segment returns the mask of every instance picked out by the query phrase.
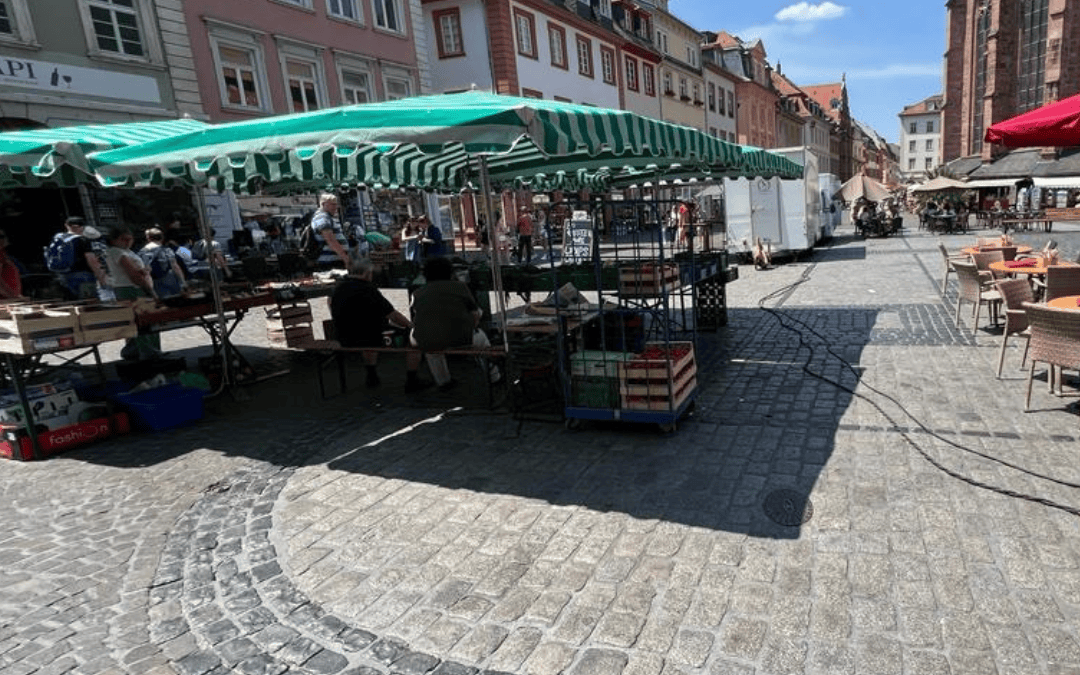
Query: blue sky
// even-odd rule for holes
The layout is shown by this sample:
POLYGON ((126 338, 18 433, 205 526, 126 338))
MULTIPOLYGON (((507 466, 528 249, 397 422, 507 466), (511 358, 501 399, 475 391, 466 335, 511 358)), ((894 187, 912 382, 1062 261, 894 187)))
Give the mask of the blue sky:
POLYGON ((903 107, 941 91, 942 72, 945 37, 945 0, 910 0, 906 2, 867 0, 794 2, 786 1, 669 0, 669 11, 698 30, 726 31, 745 40, 762 38, 771 65, 781 64, 782 72, 797 85, 839 81, 846 72, 850 104, 856 118, 872 127, 891 143, 899 138, 899 113, 903 107))

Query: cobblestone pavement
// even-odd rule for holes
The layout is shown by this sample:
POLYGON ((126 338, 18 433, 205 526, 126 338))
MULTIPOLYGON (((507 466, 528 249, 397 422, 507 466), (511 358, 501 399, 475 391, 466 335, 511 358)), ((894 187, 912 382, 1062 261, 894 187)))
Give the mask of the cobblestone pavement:
MULTIPOLYGON (((1037 381, 1031 413, 1024 413, 1019 341, 1008 352, 1004 379, 994 379, 999 335, 984 324, 974 331, 966 310, 959 328, 953 322, 954 285, 944 300, 938 293, 942 263, 936 238, 908 229, 906 236, 862 241, 843 236, 802 260, 762 272, 743 267, 729 290, 729 326, 699 340, 700 393, 694 413, 671 435, 635 425, 595 425, 576 431, 483 408, 478 391, 401 396, 400 363, 384 363, 382 387, 320 400, 308 360, 267 349, 257 310, 237 330, 237 341, 265 366, 292 366, 292 373, 209 401, 206 421, 170 433, 126 436, 36 463, 0 462, 0 565, 0 673, 43 673, 257 673, 627 675, 932 674, 1080 674, 1080 532, 1074 510, 1080 508, 1076 399, 1056 399, 1037 381), (776 518, 813 513, 800 527, 776 524, 762 505, 778 488, 793 491, 776 518)), ((165 346, 195 358, 198 332, 167 334, 165 346)), ((945 237, 951 249, 972 237, 945 237)))

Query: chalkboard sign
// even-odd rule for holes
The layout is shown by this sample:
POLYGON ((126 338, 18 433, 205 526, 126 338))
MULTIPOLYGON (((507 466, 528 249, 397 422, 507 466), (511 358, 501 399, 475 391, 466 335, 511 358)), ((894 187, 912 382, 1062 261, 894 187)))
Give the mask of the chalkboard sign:
POLYGON ((593 224, 590 215, 584 211, 574 211, 571 220, 567 221, 563 229, 563 244, 561 260, 562 264, 572 264, 592 262, 593 240, 593 224))

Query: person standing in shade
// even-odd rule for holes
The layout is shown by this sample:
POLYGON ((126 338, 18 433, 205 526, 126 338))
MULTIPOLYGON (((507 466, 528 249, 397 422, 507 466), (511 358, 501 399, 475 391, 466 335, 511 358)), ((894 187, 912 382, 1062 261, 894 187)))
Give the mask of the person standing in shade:
POLYGON ((139 255, 149 270, 156 295, 162 297, 177 295, 181 293, 186 285, 186 280, 173 250, 164 245, 164 233, 156 227, 145 230, 145 236, 148 243, 139 251, 139 255))
POLYGON ((531 263, 533 252, 534 221, 532 215, 529 213, 528 206, 521 206, 517 222, 518 246, 518 261, 526 265, 531 263))
MULTIPOLYGON (((108 244, 107 261, 117 300, 134 300, 145 297, 157 298, 149 271, 142 258, 131 250, 134 238, 129 228, 121 227, 111 231, 106 239, 108 244)), ((120 352, 123 359, 130 360, 151 360, 161 356, 160 337, 158 333, 148 331, 128 340, 120 352)))
POLYGON ((331 193, 322 193, 319 198, 319 209, 315 212, 310 225, 314 234, 322 238, 324 242, 323 249, 317 260, 317 264, 321 267, 332 267, 339 263, 348 268, 349 262, 348 241, 337 219, 339 204, 337 196, 331 193))
MULTIPOLYGON (((392 326, 412 330, 412 322, 393 307, 372 282, 373 266, 366 258, 352 258, 350 262, 349 275, 338 282, 329 300, 329 305, 337 341, 344 347, 383 347, 383 331, 392 326)), ((363 357, 366 368, 366 385, 372 388, 381 383, 377 371, 378 351, 363 351, 363 357)))
POLYGON ((7 299, 22 297, 21 265, 7 253, 8 239, 5 232, 0 231, 0 298, 7 299))
POLYGON ((46 266, 57 275, 66 298, 72 300, 98 298, 98 286, 108 287, 107 271, 102 267, 90 241, 84 236, 85 222, 82 217, 74 216, 65 219, 65 231, 55 235, 45 252, 46 266))

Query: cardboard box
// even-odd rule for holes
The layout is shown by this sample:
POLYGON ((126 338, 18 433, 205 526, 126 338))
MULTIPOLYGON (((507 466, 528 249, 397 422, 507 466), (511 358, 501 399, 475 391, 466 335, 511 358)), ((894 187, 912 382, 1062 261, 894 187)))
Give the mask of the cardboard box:
POLYGON ((24 461, 42 459, 65 450, 80 446, 118 434, 125 434, 131 430, 126 413, 119 413, 112 416, 111 423, 109 418, 101 418, 69 425, 43 432, 38 435, 39 455, 35 455, 29 435, 24 429, 16 429, 4 428, 0 442, 0 457, 24 461))
MULTIPOLYGON (((48 419, 66 415, 70 406, 79 400, 73 388, 69 389, 48 395, 35 397, 28 400, 33 418, 36 424, 42 424, 48 419)), ((21 426, 25 426, 26 422, 21 404, 17 402, 0 407, 0 423, 21 426)))

